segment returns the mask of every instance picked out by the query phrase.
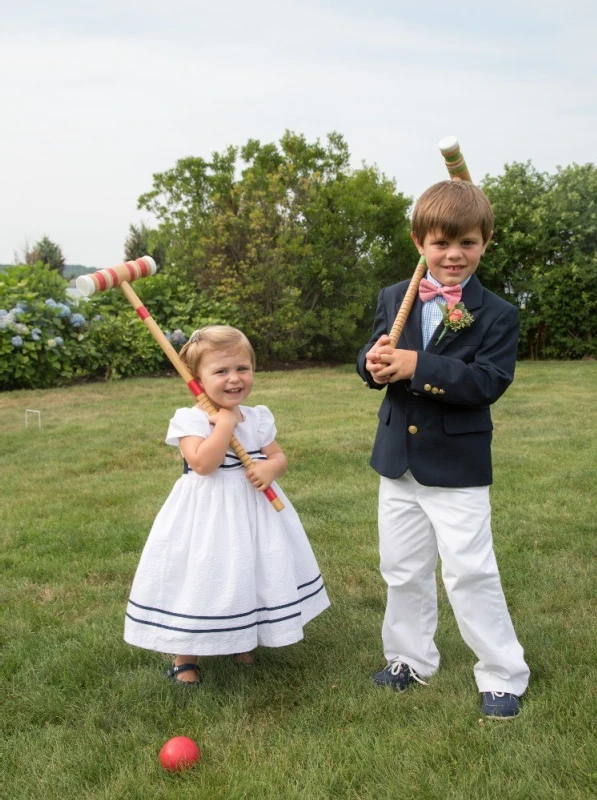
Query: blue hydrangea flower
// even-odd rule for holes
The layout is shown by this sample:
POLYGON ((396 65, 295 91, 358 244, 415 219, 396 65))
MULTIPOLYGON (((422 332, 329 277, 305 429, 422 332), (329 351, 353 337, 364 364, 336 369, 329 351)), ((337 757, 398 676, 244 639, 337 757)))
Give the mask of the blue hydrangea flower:
POLYGON ((70 317, 72 312, 69 306, 63 303, 58 303, 56 307, 59 309, 59 318, 65 318, 70 317))
POLYGON ((11 343, 14 347, 19 348, 23 346, 23 340, 21 336, 17 335, 11 338, 11 343))
POLYGON ((4 317, 0 317, 0 330, 8 328, 9 326, 8 316, 4 317))
POLYGON ((0 318, 7 316, 8 312, 4 309, 0 309, 0 318))
POLYGON ((48 307, 54 308, 58 305, 57 304, 52 298, 49 298, 45 300, 45 305, 50 306, 48 307))
POLYGON ((104 317, 100 314, 98 314, 94 316, 93 319, 94 322, 98 322, 102 320, 103 318, 104 317))
POLYGON ((172 334, 170 340, 172 344, 177 346, 181 346, 187 342, 187 338, 182 330, 176 329, 172 334))
POLYGON ((63 338, 59 336, 57 336, 54 341, 56 346, 62 346, 64 342, 63 338))
POLYGON ((33 328, 31 332, 31 337, 33 341, 39 341, 41 337, 41 330, 38 328, 33 328))
POLYGON ((18 309, 19 307, 22 311, 26 311, 28 306, 26 302, 20 301, 15 304, 18 309))
POLYGON ((80 328, 84 326, 86 321, 82 314, 75 313, 70 316, 69 323, 75 328, 80 328))
POLYGON ((24 313, 24 309, 18 306, 14 306, 9 313, 13 315, 13 317, 15 317, 23 313, 24 313))
POLYGON ((165 330, 167 331, 164 331, 165 338, 170 342, 172 341, 172 334, 169 330, 165 330))

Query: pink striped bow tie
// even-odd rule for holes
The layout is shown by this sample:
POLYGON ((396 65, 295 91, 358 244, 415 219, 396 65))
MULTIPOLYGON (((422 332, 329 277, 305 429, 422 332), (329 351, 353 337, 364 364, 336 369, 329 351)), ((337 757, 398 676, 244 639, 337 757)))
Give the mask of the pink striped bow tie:
POLYGON ((436 286, 428 280, 424 278, 420 281, 419 288, 419 297, 423 303, 427 302, 440 295, 444 298, 450 307, 461 301, 462 293, 462 286, 459 284, 450 287, 444 286, 436 286))

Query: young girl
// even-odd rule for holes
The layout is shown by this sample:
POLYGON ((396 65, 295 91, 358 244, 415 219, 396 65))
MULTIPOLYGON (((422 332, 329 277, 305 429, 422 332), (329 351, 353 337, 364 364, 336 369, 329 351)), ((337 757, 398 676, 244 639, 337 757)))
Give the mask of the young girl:
POLYGON ((278 514, 262 493, 287 470, 287 459, 275 440, 276 430, 272 413, 264 406, 242 406, 251 391, 255 365, 254 351, 246 337, 236 328, 212 325, 196 331, 181 351, 181 357, 219 411, 211 418, 197 406, 178 409, 170 423, 165 443, 179 447, 185 459, 185 469, 156 518, 141 557, 132 586, 125 619, 125 642, 148 649, 177 654, 166 676, 176 682, 199 684, 198 656, 231 654, 239 664, 253 664, 252 650, 258 645, 278 648, 303 639, 303 626, 330 605, 317 563, 297 513, 276 483, 275 490, 286 507, 278 514), (246 471, 229 445, 234 434, 256 463, 246 471))

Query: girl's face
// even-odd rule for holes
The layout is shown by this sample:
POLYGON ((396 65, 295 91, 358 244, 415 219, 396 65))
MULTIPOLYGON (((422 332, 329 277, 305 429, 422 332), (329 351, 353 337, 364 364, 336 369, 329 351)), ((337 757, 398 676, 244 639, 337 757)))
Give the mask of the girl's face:
POLYGON ((239 405, 247 398, 251 391, 253 383, 253 371, 249 353, 243 348, 235 350, 216 350, 206 353, 201 360, 198 377, 201 384, 208 397, 217 405, 224 408, 231 409, 239 405))

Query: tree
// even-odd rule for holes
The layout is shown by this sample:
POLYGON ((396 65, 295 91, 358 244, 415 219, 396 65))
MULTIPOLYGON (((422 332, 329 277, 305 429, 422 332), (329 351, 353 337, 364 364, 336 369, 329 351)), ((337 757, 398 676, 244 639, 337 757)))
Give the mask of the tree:
POLYGON ((540 261, 536 264, 534 276, 533 318, 527 321, 527 336, 530 355, 534 357, 561 358, 597 357, 597 164, 574 165, 559 169, 550 181, 550 191, 545 197, 545 221, 540 261))
POLYGON ((55 270, 62 275, 63 268, 65 264, 65 260, 61 249, 59 245, 51 241, 48 236, 44 235, 40 240, 36 242, 31 250, 27 248, 24 254, 25 262, 30 265, 34 265, 38 262, 42 262, 50 269, 55 270))
POLYGON ((544 248, 542 242, 545 226, 545 197, 550 188, 549 176, 536 170, 530 162, 505 165, 504 174, 498 177, 485 177, 482 186, 492 205, 495 216, 494 235, 483 258, 483 285, 523 308, 528 299, 529 288, 540 253, 544 248))
POLYGON ((575 165, 558 169, 555 175, 538 172, 528 163, 507 165, 502 176, 484 179, 483 187, 493 205, 496 217, 495 234, 483 261, 483 281, 487 286, 516 304, 521 308, 521 334, 520 355, 535 358, 576 358, 597 355, 597 165, 575 165))
POLYGON ((374 166, 351 170, 348 148, 340 134, 329 134, 326 144, 307 142, 304 137, 287 131, 278 144, 251 140, 239 150, 231 147, 208 162, 198 157, 180 160, 170 172, 154 175, 154 189, 139 199, 139 206, 151 211, 158 219, 160 240, 167 243, 170 268, 186 273, 200 291, 218 300, 227 299, 241 306, 244 328, 262 357, 278 359, 313 358, 351 359, 368 337, 377 294, 382 285, 411 275, 417 257, 409 237, 410 225, 406 216, 411 202, 374 166), (238 175, 237 162, 239 155, 243 166, 238 175))
POLYGON ((148 227, 143 222, 138 225, 130 224, 129 229, 129 233, 125 241, 124 246, 125 260, 129 261, 133 261, 145 255, 151 255, 159 269, 162 268, 165 262, 165 246, 159 242, 157 232, 148 227))

